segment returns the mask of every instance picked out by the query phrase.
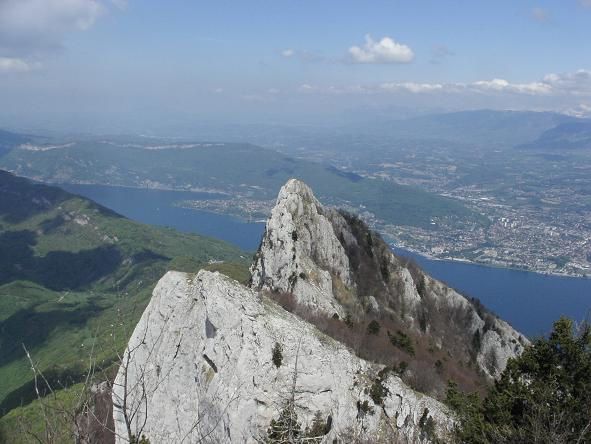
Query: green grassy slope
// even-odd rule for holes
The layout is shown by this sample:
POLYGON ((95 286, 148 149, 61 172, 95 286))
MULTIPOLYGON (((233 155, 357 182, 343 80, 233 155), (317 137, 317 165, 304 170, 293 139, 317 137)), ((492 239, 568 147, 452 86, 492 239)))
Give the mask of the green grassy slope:
POLYGON ((142 138, 135 143, 90 140, 78 142, 68 147, 43 151, 34 151, 16 148, 0 158, 0 167, 13 171, 20 175, 50 182, 90 183, 126 186, 157 186, 179 190, 198 189, 217 190, 254 199, 274 199, 279 188, 291 177, 300 178, 311 186, 323 201, 341 206, 348 205, 358 208, 362 206, 390 224, 418 226, 428 228, 433 218, 480 224, 487 222, 480 216, 469 210, 459 202, 414 188, 380 180, 367 179, 320 164, 290 157, 274 151, 247 144, 203 144, 186 148, 145 149, 147 142, 142 138))
POLYGON ((148 301, 155 283, 169 269, 194 272, 203 267, 213 268, 209 260, 224 261, 218 269, 242 279, 250 259, 244 252, 223 242, 199 236, 179 233, 174 230, 143 225, 126 219, 90 201, 49 186, 39 185, 0 170, 0 414, 33 399, 32 374, 21 345, 26 346, 48 378, 58 387, 76 382, 85 370, 91 350, 99 365, 107 366, 123 348, 131 331, 148 301))

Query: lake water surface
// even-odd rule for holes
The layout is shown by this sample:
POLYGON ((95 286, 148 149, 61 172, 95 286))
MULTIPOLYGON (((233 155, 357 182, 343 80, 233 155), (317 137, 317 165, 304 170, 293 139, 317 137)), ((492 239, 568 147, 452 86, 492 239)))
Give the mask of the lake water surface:
POLYGON ((84 196, 124 216, 142 223, 171 227, 184 232, 191 232, 224 240, 238 246, 246 251, 253 251, 257 249, 264 230, 264 223, 247 223, 233 217, 200 210, 196 210, 178 207, 175 203, 184 200, 224 199, 224 196, 216 194, 172 191, 89 185, 62 184, 61 187, 70 192, 84 196))
MULTIPOLYGON (((554 320, 563 315, 579 320, 584 318, 591 309, 591 279, 550 276, 516 270, 482 266, 451 261, 441 261, 431 260, 410 252, 397 249, 398 254, 412 257, 432 276, 447 283, 464 294, 478 298, 489 308, 528 336, 543 334, 549 331, 554 320)), ((257 248, 265 226, 260 223, 247 223, 235 218, 205 211, 185 209, 174 206, 175 202, 188 199, 192 200, 220 198, 211 194, 86 185, 61 185, 67 190, 87 197, 129 218, 145 223, 172 227, 185 232, 192 232, 221 239, 234 244, 246 250, 253 251, 257 248)))

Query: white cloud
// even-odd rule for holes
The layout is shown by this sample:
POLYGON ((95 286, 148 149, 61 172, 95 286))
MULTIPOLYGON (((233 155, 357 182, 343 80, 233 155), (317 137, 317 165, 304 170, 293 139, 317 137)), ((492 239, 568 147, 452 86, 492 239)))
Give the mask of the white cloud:
POLYGON ((510 83, 509 81, 502 79, 493 79, 491 80, 485 80, 473 82, 470 86, 477 91, 484 91, 505 92, 523 94, 540 95, 553 93, 553 89, 551 85, 545 82, 517 83, 510 83))
POLYGON ((309 63, 330 62, 331 60, 327 58, 320 54, 313 52, 305 50, 299 50, 288 48, 281 51, 281 56, 285 58, 297 60, 305 63, 309 63))
POLYGON ((124 8, 127 2, 123 0, 0 0, 0 56, 6 57, 27 58, 41 55, 50 50, 54 50, 61 47, 64 36, 69 32, 84 31, 92 27, 100 17, 113 7, 124 8))
POLYGON ((554 91, 552 85, 544 82, 518 83, 512 83, 503 79, 494 79, 490 80, 482 80, 469 83, 418 83, 412 82, 390 83, 382 83, 379 88, 385 91, 395 92, 404 91, 412 93, 431 93, 435 92, 454 93, 467 93, 471 92, 499 94, 503 93, 535 95, 546 95, 550 94, 554 91))
POLYGON ((318 89, 309 84, 303 84, 298 87, 299 91, 304 92, 310 92, 315 90, 318 89))
POLYGON ((569 73, 562 73, 558 74, 554 73, 546 75, 543 79, 543 82, 551 86, 554 90, 573 95, 587 96, 591 96, 591 71, 582 69, 569 73))
POLYGON ((480 80, 468 83, 453 83, 425 82, 421 83, 409 81, 405 82, 386 82, 376 85, 329 86, 314 86, 306 84, 299 86, 299 91, 312 91, 320 93, 376 94, 381 92, 396 93, 403 92, 415 94, 440 93, 455 94, 504 95, 513 95, 551 97, 591 97, 591 71, 581 69, 572 73, 550 74, 546 75, 540 80, 525 83, 511 82, 505 79, 495 78, 488 80, 480 80))
POLYGON ((20 73, 27 72, 31 71, 40 67, 39 63, 31 63, 19 58, 0 57, 0 74, 9 73, 20 73))
POLYGON ((384 83, 380 85, 380 89, 388 91, 405 91, 413 93, 421 93, 439 91, 444 91, 444 85, 437 83, 424 83, 404 82, 402 83, 384 83))
POLYGON ((591 104, 581 103, 579 103, 579 104, 573 107, 569 108, 565 110, 564 111, 565 114, 575 116, 575 117, 586 118, 591 117, 591 104))
POLYGON ((398 63, 410 63, 414 58, 414 54, 410 47, 406 45, 398 43, 390 37, 384 37, 378 41, 374 41, 370 35, 366 35, 365 39, 365 43, 363 47, 353 46, 349 48, 349 53, 351 61, 355 63, 375 64, 398 63))

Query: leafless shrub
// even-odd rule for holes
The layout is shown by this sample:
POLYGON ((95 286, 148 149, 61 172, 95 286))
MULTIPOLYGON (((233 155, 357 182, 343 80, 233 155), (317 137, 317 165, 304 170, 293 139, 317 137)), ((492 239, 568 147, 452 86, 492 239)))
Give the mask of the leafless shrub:
POLYGON ((393 369, 407 383, 418 390, 443 399, 448 380, 455 380, 459 387, 466 391, 481 391, 484 384, 482 376, 473 368, 463 364, 470 359, 458 360, 449 356, 447 347, 441 350, 434 347, 429 337, 408 327, 402 320, 395 316, 360 313, 356 320, 348 324, 345 320, 327 316, 307 306, 298 303, 293 295, 286 293, 268 292, 268 296, 280 305, 313 325, 325 334, 351 348, 355 354, 366 360, 385 365, 393 369), (393 346, 387 332, 404 331, 413 345, 414 355, 403 349, 393 346), (368 334, 367 325, 374 320, 382 326, 377 334, 368 334), (440 372, 436 371, 436 361, 443 363, 440 372))

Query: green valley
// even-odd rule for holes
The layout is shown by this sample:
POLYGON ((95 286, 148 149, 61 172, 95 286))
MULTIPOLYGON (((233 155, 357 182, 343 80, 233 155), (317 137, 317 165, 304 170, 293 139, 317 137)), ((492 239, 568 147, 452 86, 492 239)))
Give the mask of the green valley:
POLYGON ((134 325, 148 302, 155 283, 169 269, 195 272, 201 268, 216 269, 242 280, 251 257, 237 248, 213 239, 145 225, 131 221, 93 202, 51 186, 41 185, 0 170, 0 316, 0 415, 35 399, 33 376, 23 345, 28 349, 36 365, 56 389, 77 383, 83 378, 91 358, 99 369, 109 368, 123 349, 134 325))

